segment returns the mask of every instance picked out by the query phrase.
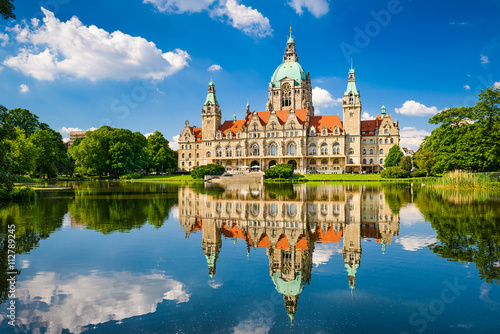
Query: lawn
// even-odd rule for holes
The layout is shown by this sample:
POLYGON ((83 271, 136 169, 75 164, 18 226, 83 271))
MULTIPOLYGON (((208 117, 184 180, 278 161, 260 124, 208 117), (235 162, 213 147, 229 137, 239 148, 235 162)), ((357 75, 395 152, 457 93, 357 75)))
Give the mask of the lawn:
POLYGON ((312 182, 342 182, 346 181, 357 182, 396 182, 419 181, 423 181, 427 178, 414 178, 392 179, 382 178, 380 174, 306 174, 305 176, 301 176, 294 175, 294 181, 303 182, 301 181, 312 182))
POLYGON ((135 182, 178 182, 182 183, 189 182, 201 182, 201 180, 195 180, 189 175, 152 175, 148 176, 145 176, 139 179, 135 179, 129 180, 126 181, 135 182))

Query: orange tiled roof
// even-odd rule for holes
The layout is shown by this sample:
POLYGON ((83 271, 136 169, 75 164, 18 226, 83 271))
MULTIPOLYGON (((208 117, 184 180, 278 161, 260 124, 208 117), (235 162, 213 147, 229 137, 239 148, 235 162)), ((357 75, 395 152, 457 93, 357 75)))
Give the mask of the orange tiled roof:
MULTIPOLYGON (((307 114, 307 109, 296 109, 298 110, 294 110, 294 111, 299 122, 299 123, 303 125, 305 123, 307 114)), ((278 119, 281 125, 283 125, 286 121, 288 117, 289 111, 290 110, 277 110, 276 113, 278 119)), ((257 112, 257 114, 262 125, 265 126, 267 123, 269 119, 271 111, 265 111, 263 112, 257 112)), ((245 125, 247 128, 251 118, 251 114, 250 112, 245 119, 245 125)))
POLYGON ((201 141, 202 137, 202 128, 190 127, 189 128, 191 132, 195 137, 195 141, 201 141))
POLYGON ((296 244, 296 249, 299 250, 306 250, 308 249, 307 242, 306 238, 302 235, 301 235, 298 240, 296 244))
POLYGON ((285 235, 281 235, 281 236, 276 245, 276 248, 279 249, 286 250, 290 247, 287 239, 285 235))
POLYGON ((327 128, 329 133, 332 133, 335 126, 339 126, 338 127, 342 132, 342 123, 339 116, 337 115, 331 115, 327 116, 314 116, 310 117, 310 121, 309 124, 310 126, 314 126, 315 128, 318 132, 318 134, 325 125, 327 128))
POLYGON ((260 240, 258 244, 258 247, 261 248, 269 248, 270 246, 270 242, 267 236, 268 235, 263 234, 263 235, 260 240))
POLYGON ((221 125, 220 130, 223 134, 225 137, 227 134, 227 130, 231 131, 233 135, 236 135, 237 131, 242 129, 245 123, 245 120, 238 120, 234 122, 232 121, 226 121, 221 125))

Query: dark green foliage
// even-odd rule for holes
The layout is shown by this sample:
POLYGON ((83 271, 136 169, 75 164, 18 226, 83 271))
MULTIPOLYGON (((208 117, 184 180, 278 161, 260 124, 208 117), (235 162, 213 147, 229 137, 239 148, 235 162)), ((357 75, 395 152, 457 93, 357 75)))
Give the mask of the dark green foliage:
POLYGON ((120 175, 130 171, 146 169, 148 162, 147 154, 145 151, 147 140, 143 135, 138 132, 133 133, 132 131, 124 129, 117 129, 107 126, 103 126, 95 131, 87 131, 85 138, 75 141, 68 151, 69 155, 75 162, 77 172, 86 175, 104 175, 109 174, 116 175, 120 175))
POLYGON ((384 178, 405 178, 408 176, 408 172, 404 170, 398 166, 394 167, 389 167, 385 169, 381 172, 381 177, 384 178))
POLYGON ((122 180, 139 179, 143 177, 143 173, 133 172, 132 173, 128 173, 120 176, 119 178, 122 180))
POLYGON ((145 150, 147 156, 149 169, 157 172, 172 171, 177 169, 177 160, 174 156, 174 151, 170 150, 169 143, 159 131, 155 131, 154 133, 147 138, 147 144, 145 150))
POLYGON ((399 167, 404 170, 409 174, 412 168, 412 160, 411 156, 403 156, 401 160, 400 159, 399 167))
POLYGON ((404 154, 403 153, 398 145, 394 145, 390 150, 384 164, 384 168, 398 166, 400 162, 400 161, 404 154))
POLYGON ((433 153, 429 151, 427 151, 422 147, 415 153, 414 158, 414 160, 416 164, 419 171, 424 172, 427 177, 431 174, 432 168, 434 165, 433 153))
POLYGON ((500 170, 500 90, 489 87, 479 94, 479 100, 474 107, 463 107, 446 109, 435 115, 428 122, 432 124, 441 124, 437 129, 433 130, 430 136, 426 138, 418 151, 432 152, 432 165, 429 173, 436 174, 443 174, 448 171, 457 170, 464 170, 485 172, 500 170))
POLYGON ((291 179, 293 175, 293 166, 290 164, 278 164, 273 167, 265 171, 265 177, 269 179, 291 179))
POLYGON ((37 156, 35 160, 36 166, 36 170, 41 179, 44 175, 50 178, 57 177, 58 171, 57 164, 64 165, 68 163, 68 158, 62 138, 61 134, 49 128, 50 129, 38 129, 30 138, 35 148, 37 156))
POLYGON ((0 0, 0 13, 3 19, 8 19, 10 18, 15 19, 16 17, 13 11, 15 8, 13 5, 13 0, 0 0))
POLYGON ((221 175, 224 173, 225 169, 222 165, 216 164, 207 164, 209 165, 200 166, 191 171, 191 177, 194 179, 203 179, 205 175, 221 175))
POLYGON ((427 176, 427 172, 426 172, 422 170, 417 170, 415 171, 410 174, 412 178, 422 177, 426 177, 427 176))
POLYGON ((22 187, 20 188, 13 188, 10 192, 5 189, 0 189, 0 202, 5 201, 20 201, 20 202, 36 200, 37 196, 36 192, 31 188, 27 187, 22 187))
POLYGON ((49 128, 47 124, 39 122, 39 117, 26 109, 16 108, 17 109, 12 109, 7 112, 1 114, 1 122, 7 128, 12 129, 17 127, 23 130, 27 137, 29 137, 34 134, 36 130, 41 129, 47 129, 49 128))

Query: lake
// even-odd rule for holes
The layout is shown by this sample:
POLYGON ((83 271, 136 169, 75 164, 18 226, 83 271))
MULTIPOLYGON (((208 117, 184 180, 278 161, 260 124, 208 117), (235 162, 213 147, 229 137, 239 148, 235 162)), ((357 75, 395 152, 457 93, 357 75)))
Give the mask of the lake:
POLYGON ((98 182, 60 183, 63 189, 40 192, 36 203, 0 206, 0 303, 0 332, 5 333, 271 333, 406 333, 496 333, 500 327, 500 194, 432 189, 418 184, 242 185, 217 186, 98 182), (9 236, 16 234, 15 270, 9 269, 9 236), (9 325, 9 306, 15 305, 15 327, 9 325), (13 276, 15 280, 15 299, 9 298, 12 288, 9 281, 13 276))

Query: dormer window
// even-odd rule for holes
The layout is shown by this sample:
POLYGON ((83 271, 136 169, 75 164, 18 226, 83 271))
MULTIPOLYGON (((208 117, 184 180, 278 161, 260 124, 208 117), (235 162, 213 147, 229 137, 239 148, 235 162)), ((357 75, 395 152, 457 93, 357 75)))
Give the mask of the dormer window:
POLYGON ((257 125, 255 122, 253 125, 253 131, 257 131, 257 125))
POLYGON ((310 136, 315 136, 316 134, 316 132, 313 126, 312 128, 311 126, 310 131, 310 136))
POLYGON ((322 136, 326 136, 327 134, 327 130, 328 129, 324 128, 322 130, 322 136))

